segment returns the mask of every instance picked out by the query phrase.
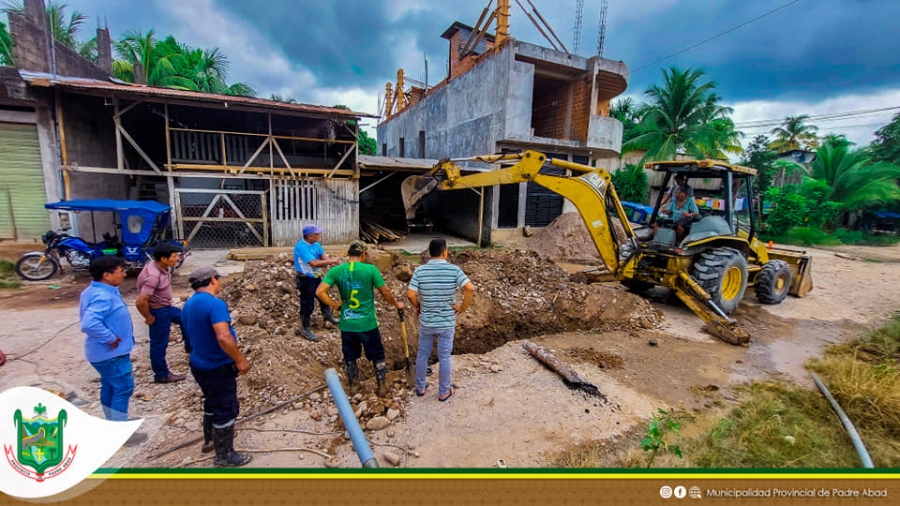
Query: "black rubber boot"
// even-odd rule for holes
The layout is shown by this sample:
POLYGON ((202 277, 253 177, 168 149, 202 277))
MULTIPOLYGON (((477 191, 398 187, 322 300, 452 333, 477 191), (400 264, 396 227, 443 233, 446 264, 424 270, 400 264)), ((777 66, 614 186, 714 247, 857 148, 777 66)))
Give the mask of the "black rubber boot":
POLYGON ((214 465, 217 467, 238 467, 246 465, 253 460, 252 455, 235 452, 233 447, 234 431, 234 423, 224 428, 213 428, 213 438, 215 449, 214 465))
POLYGON ((327 322, 337 326, 341 321, 333 315, 332 308, 327 306, 322 306, 323 319, 327 322))
POLYGON ((315 342, 319 340, 317 336, 312 332, 311 327, 311 316, 302 316, 302 325, 301 336, 308 340, 315 342))
POLYGON ((374 364, 374 368, 377 386, 376 389, 376 395, 379 397, 385 397, 389 394, 388 388, 386 382, 386 366, 385 362, 381 361, 374 364))
POLYGON ((351 362, 345 362, 346 369, 348 380, 348 392, 350 397, 354 396, 358 393, 360 389, 360 385, 358 377, 358 368, 356 360, 351 362))
POLYGON ((208 414, 204 413, 203 422, 204 443, 201 448, 201 453, 209 453, 215 451, 215 446, 213 442, 213 430, 212 417, 208 414))

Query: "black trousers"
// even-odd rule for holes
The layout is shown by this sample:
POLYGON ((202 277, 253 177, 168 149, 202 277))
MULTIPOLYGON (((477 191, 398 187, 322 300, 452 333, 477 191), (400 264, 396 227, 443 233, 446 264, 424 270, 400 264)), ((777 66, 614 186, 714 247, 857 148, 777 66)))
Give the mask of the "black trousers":
POLYGON ((353 362, 360 358, 361 354, 361 348, 365 350, 366 358, 374 363, 384 361, 385 357, 385 353, 379 328, 377 328, 364 332, 351 332, 341 331, 342 349, 345 362, 353 362))
POLYGON ((191 365, 190 369, 204 396, 204 411, 212 416, 213 425, 222 426, 237 418, 239 411, 239 402, 237 392, 237 384, 236 380, 238 373, 236 366, 232 363, 218 368, 206 371, 200 370, 191 365))
MULTIPOLYGON (((315 293, 321 281, 319 278, 312 278, 298 273, 296 279, 296 284, 300 297, 300 313, 302 317, 308 317, 312 315, 314 311, 316 299, 315 293)), ((327 307, 323 302, 319 301, 319 305, 324 315, 327 307)))

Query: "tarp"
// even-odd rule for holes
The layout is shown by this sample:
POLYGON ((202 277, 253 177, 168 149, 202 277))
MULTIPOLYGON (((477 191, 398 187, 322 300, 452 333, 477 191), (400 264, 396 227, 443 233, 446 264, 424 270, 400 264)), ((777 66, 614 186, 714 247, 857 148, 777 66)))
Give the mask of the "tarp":
POLYGON ((884 219, 900 219, 900 213, 888 211, 880 211, 872 213, 877 217, 884 219))
POLYGON ((155 225, 164 228, 168 222, 170 207, 155 201, 144 201, 101 199, 95 200, 71 200, 45 204, 45 209, 97 212, 117 212, 121 216, 122 230, 122 240, 124 247, 124 255, 128 260, 133 260, 140 256, 140 247, 149 241, 155 225))

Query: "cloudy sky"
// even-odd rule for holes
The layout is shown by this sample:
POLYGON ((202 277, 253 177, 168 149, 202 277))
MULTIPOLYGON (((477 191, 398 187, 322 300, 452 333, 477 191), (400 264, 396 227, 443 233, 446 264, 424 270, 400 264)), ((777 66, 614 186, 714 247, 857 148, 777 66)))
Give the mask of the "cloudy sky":
MULTIPOLYGON (((899 0, 609 0, 604 57, 625 61, 632 73, 627 95, 639 99, 649 84, 660 79, 661 70, 670 66, 703 68, 717 84, 724 102, 735 108, 734 119, 749 136, 769 131, 773 126, 754 122, 799 114, 819 116, 900 106, 900 53, 894 29, 900 14, 899 0), (776 12, 664 61, 656 61, 781 7, 776 12)), ((114 39, 130 29, 169 34, 193 46, 221 48, 232 60, 232 80, 250 83, 266 98, 273 93, 320 105, 346 104, 354 110, 377 113, 379 93, 401 67, 414 79, 425 81, 424 60, 427 55, 431 85, 446 76, 448 45, 439 35, 455 20, 474 25, 487 0, 143 0, 62 0, 90 17, 86 33, 95 29, 96 19, 105 19, 114 39)), ((816 120, 821 132, 839 133, 862 145, 870 142, 873 132, 899 110, 816 120)), ((532 0, 570 50, 574 44, 575 0, 532 0)), ((580 55, 596 53, 600 0, 585 0, 580 55)), ((511 34, 518 39, 547 45, 517 4, 512 1, 511 34)))

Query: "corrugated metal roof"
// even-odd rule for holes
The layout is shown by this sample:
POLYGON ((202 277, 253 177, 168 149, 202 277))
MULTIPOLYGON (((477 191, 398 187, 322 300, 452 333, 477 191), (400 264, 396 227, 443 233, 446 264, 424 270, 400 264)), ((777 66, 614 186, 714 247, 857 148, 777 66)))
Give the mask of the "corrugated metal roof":
POLYGON ((75 90, 110 91, 119 94, 141 95, 162 98, 182 99, 200 102, 226 102, 232 104, 283 111, 302 112, 333 116, 338 116, 352 118, 360 118, 365 117, 376 118, 376 115, 349 110, 308 104, 286 103, 257 98, 214 94, 148 86, 122 82, 116 78, 116 82, 74 77, 53 75, 46 73, 19 70, 20 75, 30 86, 49 87, 60 87, 75 90))

